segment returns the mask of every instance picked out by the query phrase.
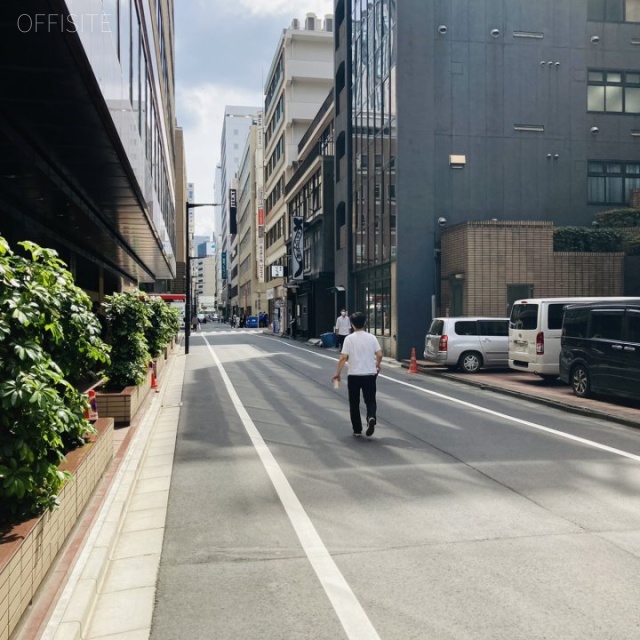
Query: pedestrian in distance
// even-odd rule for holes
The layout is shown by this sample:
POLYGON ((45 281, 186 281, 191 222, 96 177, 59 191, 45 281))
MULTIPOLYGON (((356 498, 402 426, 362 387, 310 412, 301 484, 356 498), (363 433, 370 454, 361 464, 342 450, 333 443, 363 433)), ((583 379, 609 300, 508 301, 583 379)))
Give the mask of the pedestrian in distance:
POLYGON ((343 367, 348 366, 347 386, 351 420, 354 436, 359 437, 362 433, 362 423, 360 409, 360 395, 361 391, 366 408, 366 419, 367 425, 366 436, 370 437, 374 433, 377 420, 376 383, 381 368, 382 350, 376 336, 364 330, 366 322, 366 316, 359 311, 350 315, 350 323, 353 328, 353 332, 345 337, 336 373, 331 380, 340 384, 343 367))
POLYGON ((351 321, 347 314, 346 310, 342 309, 339 316, 336 320, 334 332, 336 336, 336 347, 341 351, 346 336, 350 334, 351 330, 351 321))

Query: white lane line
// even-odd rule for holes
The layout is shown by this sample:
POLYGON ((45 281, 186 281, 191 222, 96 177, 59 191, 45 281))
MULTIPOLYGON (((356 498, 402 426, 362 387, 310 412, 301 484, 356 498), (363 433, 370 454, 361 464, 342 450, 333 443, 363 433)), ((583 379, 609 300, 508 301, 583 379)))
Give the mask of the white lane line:
POLYGON ((518 424, 526 426, 548 433, 573 441, 604 451, 611 453, 640 462, 640 456, 590 440, 583 438, 529 421, 512 416, 461 400, 402 381, 393 379, 386 376, 381 375, 379 376, 396 383, 454 403, 462 406, 518 424))
POLYGON ((219 358, 205 337, 203 336, 208 348, 225 384, 226 389, 276 491, 305 552, 347 635, 350 640, 380 640, 379 635, 347 582, 324 545, 311 520, 305 511, 282 470, 267 446, 243 405, 219 358))
MULTIPOLYGON (((421 392, 474 410, 483 413, 538 430, 588 446, 636 461, 640 462, 640 456, 632 453, 605 445, 597 442, 554 429, 529 421, 518 418, 499 412, 465 401, 454 398, 441 393, 426 389, 410 383, 399 380, 380 374, 379 377, 403 386, 411 388, 421 392)), ((327 358, 335 361, 335 358, 323 354, 319 354, 311 350, 283 343, 293 349, 298 349, 315 355, 322 358, 327 358)))

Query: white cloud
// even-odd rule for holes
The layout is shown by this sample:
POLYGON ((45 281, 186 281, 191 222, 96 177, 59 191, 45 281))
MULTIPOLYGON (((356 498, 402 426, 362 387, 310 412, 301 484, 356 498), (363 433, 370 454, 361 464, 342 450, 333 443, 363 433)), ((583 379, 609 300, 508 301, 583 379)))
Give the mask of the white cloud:
MULTIPOLYGON (((224 86, 213 84, 206 84, 195 87, 185 88, 178 93, 178 111, 189 126, 184 126, 185 149, 188 181, 195 183, 195 201, 200 202, 213 202, 214 195, 213 190, 215 175, 215 166, 219 161, 223 119, 226 105, 259 106, 263 99, 259 92, 246 90, 241 87, 224 86)), ((197 210, 195 228, 197 235, 209 235, 214 231, 213 208, 202 208, 197 210)))
MULTIPOLYGON (((214 202, 213 189, 216 165, 220 160, 221 136, 225 105, 260 107, 263 103, 263 88, 264 76, 270 67, 282 29, 289 27, 293 18, 303 21, 307 13, 312 12, 320 18, 333 11, 333 0, 192 0, 181 0, 176 5, 176 86, 177 120, 184 132, 188 181, 195 184, 195 202, 214 202)), ((214 229, 213 208, 196 209, 196 234, 209 236, 214 229)))

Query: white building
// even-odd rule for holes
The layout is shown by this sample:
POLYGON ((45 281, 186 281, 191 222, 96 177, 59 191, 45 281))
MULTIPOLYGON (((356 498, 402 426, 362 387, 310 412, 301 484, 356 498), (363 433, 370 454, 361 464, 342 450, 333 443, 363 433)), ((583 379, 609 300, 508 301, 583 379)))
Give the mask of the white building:
POLYGON ((240 312, 246 315, 257 315, 267 310, 266 289, 264 274, 264 213, 263 190, 263 115, 260 111, 256 116, 256 121, 250 130, 237 174, 238 192, 237 205, 238 239, 238 292, 240 312))
POLYGON ((265 274, 270 318, 277 320, 279 329, 286 330, 291 314, 286 312, 286 280, 287 258, 286 241, 289 235, 289 222, 284 198, 286 185, 295 172, 298 155, 298 145, 334 83, 334 57, 333 16, 327 15, 322 21, 310 12, 302 25, 299 20, 294 20, 289 28, 284 29, 275 53, 265 85, 264 126, 264 165, 265 239, 265 274))
POLYGON ((238 311, 238 296, 237 277, 238 273, 237 250, 237 219, 231 217, 230 190, 237 189, 234 182, 249 131, 260 108, 243 106, 226 106, 222 132, 220 171, 216 170, 216 176, 221 182, 215 184, 216 202, 221 203, 221 227, 217 230, 220 234, 218 240, 220 244, 220 274, 222 285, 219 291, 221 299, 226 308, 222 312, 227 316, 238 311))

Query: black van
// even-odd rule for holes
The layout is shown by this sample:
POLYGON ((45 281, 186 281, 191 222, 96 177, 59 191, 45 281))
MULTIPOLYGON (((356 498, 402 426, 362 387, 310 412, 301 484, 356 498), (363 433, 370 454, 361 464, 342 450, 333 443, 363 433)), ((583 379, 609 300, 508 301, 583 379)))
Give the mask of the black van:
POLYGON ((583 398, 593 394, 604 393, 636 399, 640 399, 640 299, 626 302, 594 303, 568 306, 564 312, 559 363, 560 379, 572 386, 575 395, 583 398))

